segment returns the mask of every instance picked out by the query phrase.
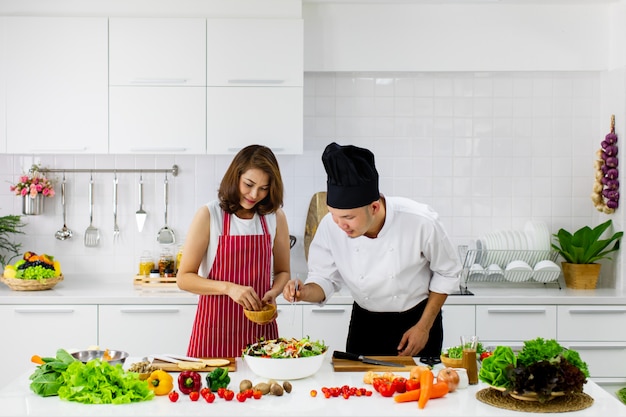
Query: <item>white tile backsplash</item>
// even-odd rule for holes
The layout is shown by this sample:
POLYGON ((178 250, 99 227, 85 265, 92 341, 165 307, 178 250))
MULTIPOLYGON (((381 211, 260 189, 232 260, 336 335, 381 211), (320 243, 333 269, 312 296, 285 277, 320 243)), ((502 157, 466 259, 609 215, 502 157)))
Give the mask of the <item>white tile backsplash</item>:
MULTIPOLYGON (((367 147, 376 154, 382 192, 409 197, 432 205, 440 214, 447 230, 457 244, 466 244, 480 235, 501 228, 522 228, 527 219, 547 221, 551 231, 592 223, 596 214, 589 197, 593 180, 593 161, 601 140, 608 131, 608 121, 600 119, 600 72, 512 72, 490 73, 457 72, 452 73, 305 73, 305 142, 303 155, 278 155, 286 186, 284 210, 287 214, 291 234, 302 238, 308 205, 313 192, 325 190, 325 175, 321 160, 321 152, 330 141, 367 147)), ((66 273, 81 274, 109 272, 134 275, 139 257, 144 250, 150 250, 156 257, 161 249, 156 241, 156 233, 164 223, 163 174, 144 174, 144 208, 149 213, 143 233, 136 231, 135 212, 138 208, 137 174, 119 175, 119 221, 122 232, 121 244, 112 244, 112 174, 97 174, 95 224, 102 231, 102 242, 99 248, 84 248, 83 234, 88 223, 87 174, 68 174, 68 225, 75 233, 71 240, 62 242, 54 239, 54 232, 63 225, 60 197, 46 201, 45 215, 27 217, 27 234, 19 237, 24 249, 53 254, 61 261, 66 273)), ((183 242, 191 219, 199 206, 214 198, 223 172, 232 158, 227 156, 36 155, 0 155, 0 176, 7 186, 0 188, 0 214, 20 213, 21 201, 10 193, 9 184, 15 181, 23 165, 38 157, 47 168, 163 168, 179 164, 180 174, 170 178, 169 223, 176 233, 179 242, 183 242)))

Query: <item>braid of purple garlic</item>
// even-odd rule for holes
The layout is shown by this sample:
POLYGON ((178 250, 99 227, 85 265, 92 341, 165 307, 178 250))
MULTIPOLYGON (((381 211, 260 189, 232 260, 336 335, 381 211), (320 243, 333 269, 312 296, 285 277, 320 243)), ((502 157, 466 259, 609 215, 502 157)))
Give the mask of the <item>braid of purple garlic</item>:
POLYGON ((607 214, 612 214, 618 208, 619 202, 619 182, 617 137, 614 127, 614 116, 612 116, 611 131, 601 143, 601 148, 596 153, 598 158, 595 162, 596 174, 591 198, 597 210, 607 214))

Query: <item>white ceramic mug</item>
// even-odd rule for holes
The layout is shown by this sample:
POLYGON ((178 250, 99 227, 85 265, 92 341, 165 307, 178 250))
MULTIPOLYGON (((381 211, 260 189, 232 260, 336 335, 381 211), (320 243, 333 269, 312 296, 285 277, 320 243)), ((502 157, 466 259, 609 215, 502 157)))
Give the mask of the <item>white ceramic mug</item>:
POLYGON ((468 371, 464 368, 453 368, 457 373, 459 376, 459 383, 457 387, 457 389, 464 389, 468 387, 469 383, 467 372, 468 371))

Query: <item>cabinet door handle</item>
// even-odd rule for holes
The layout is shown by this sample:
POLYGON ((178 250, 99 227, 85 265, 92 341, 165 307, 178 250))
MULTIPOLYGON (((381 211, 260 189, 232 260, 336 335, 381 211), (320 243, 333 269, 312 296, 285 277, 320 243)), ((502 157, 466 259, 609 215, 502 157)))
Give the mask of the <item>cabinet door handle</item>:
POLYGON ((136 78, 131 81, 132 84, 183 84, 187 83, 188 79, 166 78, 136 78))
POLYGON ((131 314, 140 313, 179 313, 181 309, 175 308, 124 308, 120 309, 121 314, 122 313, 127 313, 131 314))
POLYGON ((311 311, 311 312, 316 313, 342 313, 346 312, 346 309, 344 308, 313 308, 311 311))
POLYGON ((71 153, 80 153, 88 151, 88 147, 82 147, 80 148, 45 148, 29 149, 30 154, 31 153, 44 153, 53 152, 60 153, 58 152, 71 153))
POLYGON ((149 148, 131 148, 130 151, 133 152, 183 152, 187 150, 187 148, 172 148, 168 147, 160 148, 151 148, 147 147, 149 148))
POLYGON ((570 314, 613 314, 618 313, 622 314, 626 313, 626 309, 572 309, 568 310, 570 314))
POLYGON ((571 345, 567 348, 575 350, 625 350, 626 346, 618 346, 614 345, 610 346, 585 346, 571 345))
POLYGON ((489 314, 545 314, 547 309, 538 308, 540 309, 516 309, 496 308, 490 308, 487 310, 489 314))
POLYGON ((281 84, 285 82, 285 80, 279 79, 229 79, 228 82, 230 84, 259 84, 274 85, 281 84))
POLYGON ((71 308, 57 308, 59 309, 53 308, 16 308, 15 311, 16 313, 25 314, 34 314, 47 313, 45 314, 52 313, 52 314, 59 313, 66 314, 70 313, 74 313, 75 310, 71 308))

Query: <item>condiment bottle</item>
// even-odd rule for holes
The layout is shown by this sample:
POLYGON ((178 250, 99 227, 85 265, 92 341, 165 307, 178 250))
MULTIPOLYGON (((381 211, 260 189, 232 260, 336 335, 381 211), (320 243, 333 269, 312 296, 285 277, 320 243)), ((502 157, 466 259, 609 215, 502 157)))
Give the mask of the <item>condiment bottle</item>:
POLYGON ((177 272, 180 266, 181 258, 182 260, 183 246, 181 245, 179 245, 178 250, 176 256, 176 267, 175 272, 177 272))
POLYGON ((149 276, 151 278, 160 278, 160 276, 159 269, 154 268, 154 269, 151 270, 149 276))
POLYGON ((174 257, 171 252, 169 248, 165 248, 161 253, 159 260, 158 267, 161 278, 165 276, 165 270, 168 269, 174 270, 175 266, 175 262, 174 257))
POLYGON ((149 251, 144 251, 141 257, 140 256, 139 267, 139 275, 144 276, 149 276, 150 272, 154 267, 155 266, 154 261, 149 251))
POLYGON ((462 367, 466 369, 468 378, 469 385, 473 385, 478 384, 478 371, 477 354, 476 352, 478 340, 478 336, 461 336, 461 342, 463 355, 462 356, 462 367))

